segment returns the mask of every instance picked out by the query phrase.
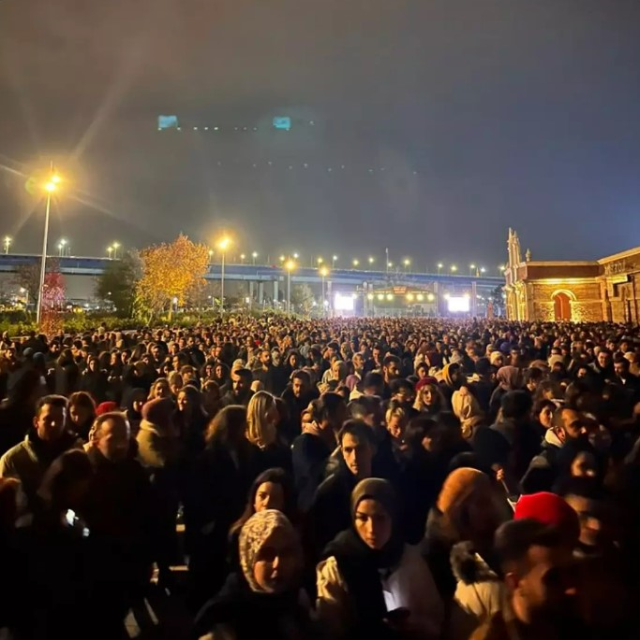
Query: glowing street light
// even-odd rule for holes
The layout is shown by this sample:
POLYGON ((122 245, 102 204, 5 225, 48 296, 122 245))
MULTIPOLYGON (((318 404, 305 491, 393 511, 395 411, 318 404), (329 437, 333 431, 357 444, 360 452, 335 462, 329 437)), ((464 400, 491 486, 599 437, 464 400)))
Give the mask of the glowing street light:
POLYGON ((458 269, 456 265, 451 265, 450 269, 453 273, 457 272, 458 269))
POLYGON ((353 265, 356 269, 359 265, 359 261, 358 259, 354 259, 352 262, 353 265))
POLYGON ((338 257, 337 255, 333 255, 332 260, 332 267, 335 268, 335 265, 338 259, 338 257))
POLYGON ((321 256, 317 258, 317 261, 318 265, 322 265, 324 261, 324 260, 321 256))
POLYGON ((210 265, 213 259, 214 254, 214 250, 213 249, 209 249, 208 254, 209 261, 210 265))
POLYGON ((296 263, 292 260, 287 260, 284 266, 287 272, 287 312, 290 313, 291 311, 291 275, 292 271, 296 268, 296 263))
POLYGON ((504 273, 506 270, 506 265, 502 264, 504 265, 500 265, 499 268, 500 272, 504 273))
POLYGON ((50 167, 50 172, 48 181, 44 183, 43 188, 46 194, 45 215, 45 220, 43 238, 43 245, 39 283, 36 311, 36 323, 40 325, 41 317, 46 266, 50 213, 52 196, 58 190, 61 183, 61 178, 55 171, 52 163, 50 167))
POLYGON ((255 250, 252 254, 253 265, 255 266, 256 262, 257 257, 258 259, 258 254, 255 250))
POLYGON ((411 264, 411 260, 409 258, 405 258, 403 261, 403 264, 405 268, 407 271, 411 264))
POLYGON ((284 262, 286 258, 284 255, 282 255, 279 257, 279 261, 281 262, 284 262))
POLYGON ((393 263, 394 262, 390 261, 388 262, 387 263, 387 268, 389 269, 393 268, 393 263))
POLYGON ((443 269, 443 263, 439 262, 437 265, 437 273, 440 274, 442 269, 443 269))
POLYGON ((244 253, 240 255, 241 264, 244 264, 244 260, 246 259, 246 255, 244 253))
POLYGON ((476 269, 476 265, 472 263, 472 264, 469 265, 470 273, 470 275, 474 275, 473 274, 476 269))
POLYGON ((226 252, 230 245, 231 241, 229 237, 223 236, 218 242, 218 247, 221 252, 221 294, 220 309, 221 313, 224 313, 224 286, 225 268, 225 264, 226 252))
POLYGON ((120 246, 119 242, 114 242, 112 246, 113 246, 114 254, 114 259, 117 259, 118 255, 118 249, 119 249, 121 245, 120 246))
POLYGON ((293 258, 296 260, 300 259, 299 258, 299 254, 297 253, 293 253, 293 258))
POLYGON ((5 255, 9 253, 10 247, 12 243, 12 238, 8 236, 5 236, 3 240, 3 244, 4 252, 5 255))
POLYGON ((59 257, 63 257, 66 253, 66 248, 68 244, 67 240, 63 238, 59 241, 58 246, 59 253, 59 257))
MULTIPOLYGON (((109 259, 113 259, 114 246, 110 246, 108 247, 107 248, 107 252, 109 259)), ((210 250, 210 257, 212 253, 210 250)))
POLYGON ((372 265, 374 264, 375 260, 375 258, 371 256, 368 259, 369 264, 372 265))
POLYGON ((480 273, 483 274, 486 272, 486 268, 484 267, 480 267, 480 273))

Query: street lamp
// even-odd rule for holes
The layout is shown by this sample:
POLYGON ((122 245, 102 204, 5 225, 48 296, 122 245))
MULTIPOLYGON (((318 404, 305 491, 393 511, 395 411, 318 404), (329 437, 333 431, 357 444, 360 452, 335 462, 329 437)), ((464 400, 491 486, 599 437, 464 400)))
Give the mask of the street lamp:
POLYGON ((411 265, 411 261, 409 258, 405 258, 403 261, 403 263, 406 271, 407 269, 407 272, 410 265, 411 265))
POLYGON ((318 257, 317 260, 318 265, 322 265, 324 261, 324 259, 322 257, 318 257))
POLYGON ((284 255, 281 255, 279 258, 280 262, 283 262, 284 264, 285 259, 286 259, 284 255))
POLYGON ((332 260, 332 267, 335 268, 335 265, 338 259, 338 257, 337 255, 333 255, 332 260))
POLYGON ((107 246, 107 251, 109 259, 112 259, 113 257, 113 253, 114 249, 113 246, 109 246, 108 248, 107 246))
POLYGON ((470 275, 473 275, 473 273, 476 269, 476 265, 474 264, 470 264, 469 267, 470 271, 470 275))
POLYGON ((225 265, 225 260, 226 252, 231 242, 229 238, 225 236, 219 241, 218 246, 221 252, 221 296, 220 309, 221 313, 224 313, 224 287, 225 265))
POLYGON ((121 245, 117 242, 114 242, 112 246, 113 246, 113 250, 114 256, 113 254, 114 259, 117 259, 118 248, 119 249, 121 245))
POLYGON ((453 273, 457 272, 457 268, 458 269, 456 265, 451 265, 450 269, 453 273))
POLYGON ((296 260, 298 260, 299 256, 299 254, 297 253, 293 253, 293 258, 296 260))
POLYGON ((359 261, 358 259, 354 259, 352 262, 353 265, 356 269, 359 265, 359 261))
POLYGON ((389 261, 388 263, 387 261, 387 269, 389 269, 393 268, 393 262, 389 261))
POLYGON ((252 254, 253 265, 255 266, 256 264, 256 260, 258 257, 258 253, 254 251, 252 254))
POLYGON ((485 267, 481 267, 480 269, 480 273, 483 274, 486 272, 486 268, 485 267))
POLYGON ((329 269, 325 266, 321 266, 319 272, 321 277, 322 289, 322 299, 323 317, 326 316, 326 312, 327 308, 326 301, 325 282, 326 278, 329 274, 329 269))
POLYGON ((375 260, 375 258, 371 256, 368 259, 369 264, 372 265, 374 264, 375 260))
POLYGON ((9 253, 10 247, 12 243, 12 238, 8 236, 5 236, 3 241, 4 253, 5 255, 9 253))
POLYGON ((43 186, 46 193, 45 220, 43 239, 43 248, 42 252, 40 276, 36 312, 36 322, 39 326, 41 319, 44 283, 46 270, 46 265, 48 238, 51 203, 52 196, 59 188, 61 178, 55 172, 51 163, 49 180, 43 186))
POLYGON ((444 265, 440 262, 437 265, 437 273, 440 274, 442 269, 444 265))
POLYGON ((246 256, 244 253, 240 255, 241 264, 244 264, 244 261, 246 257, 246 256))
POLYGON ((291 313, 291 272, 295 269, 296 265, 293 260, 288 260, 285 264, 285 268, 287 272, 287 313, 291 313))
POLYGON ((66 253, 66 249, 67 241, 66 239, 61 239, 58 244, 59 256, 59 257, 63 257, 66 253))

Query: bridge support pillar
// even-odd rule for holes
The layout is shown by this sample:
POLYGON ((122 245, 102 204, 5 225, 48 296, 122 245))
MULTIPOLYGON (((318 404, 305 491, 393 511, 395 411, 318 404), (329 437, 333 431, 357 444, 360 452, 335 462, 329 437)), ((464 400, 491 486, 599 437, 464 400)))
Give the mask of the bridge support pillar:
POLYGON ((279 302, 279 283, 277 279, 273 281, 273 297, 274 303, 275 303, 279 302))
POLYGON ((471 284, 471 313, 474 318, 477 316, 477 284, 475 280, 471 284))
POLYGON ((248 305, 250 309, 251 309, 253 305, 254 291, 254 283, 253 281, 249 281, 249 291, 248 295, 249 301, 248 305))
POLYGON ((264 302, 264 282, 260 281, 258 284, 258 304, 261 308, 262 307, 264 302))

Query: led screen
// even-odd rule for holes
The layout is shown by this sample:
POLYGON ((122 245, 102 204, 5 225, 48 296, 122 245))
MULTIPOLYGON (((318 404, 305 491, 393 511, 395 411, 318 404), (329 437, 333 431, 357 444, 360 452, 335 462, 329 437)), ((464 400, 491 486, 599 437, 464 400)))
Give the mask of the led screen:
POLYGON ((467 297, 450 297, 448 300, 448 310, 453 313, 457 312, 461 312, 468 313, 470 310, 470 299, 467 297))
POLYGON ((353 311, 355 302, 352 295, 344 295, 337 292, 334 297, 334 309, 337 311, 353 311))

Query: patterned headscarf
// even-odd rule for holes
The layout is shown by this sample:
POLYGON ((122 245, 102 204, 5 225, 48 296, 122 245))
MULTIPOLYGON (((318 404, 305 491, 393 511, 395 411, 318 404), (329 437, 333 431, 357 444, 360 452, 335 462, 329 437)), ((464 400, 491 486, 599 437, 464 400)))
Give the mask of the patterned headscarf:
POLYGON ((256 583, 254 575, 254 567, 261 549, 276 529, 283 529, 299 543, 298 535, 293 526, 284 514, 274 509, 269 509, 254 514, 243 526, 239 538, 239 548, 240 562, 243 574, 253 592, 261 592, 264 590, 256 583))

